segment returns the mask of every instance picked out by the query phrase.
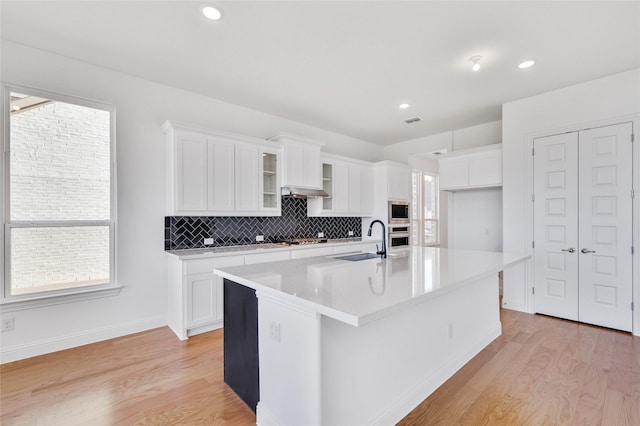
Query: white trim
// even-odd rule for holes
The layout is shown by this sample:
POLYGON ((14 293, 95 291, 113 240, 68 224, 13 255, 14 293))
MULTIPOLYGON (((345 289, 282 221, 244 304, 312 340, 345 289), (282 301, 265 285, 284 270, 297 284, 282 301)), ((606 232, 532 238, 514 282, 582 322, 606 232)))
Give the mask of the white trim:
POLYGON ((108 288, 104 285, 100 286, 93 286, 79 287, 58 291, 54 294, 50 293, 35 293, 23 296, 15 296, 11 298, 0 301, 0 306, 3 312, 12 312, 55 305, 70 303, 78 301, 114 296, 120 293, 122 286, 108 284, 108 288))
POLYGON ((3 347, 0 353, 0 363, 6 363, 75 347, 115 338, 160 327, 166 326, 166 316, 159 316, 149 317, 134 321, 101 327, 86 331, 73 333, 54 338, 44 339, 30 343, 11 347, 3 347))
POLYGON ((447 158, 465 155, 472 153, 487 151, 491 150, 502 149, 502 143, 496 143, 494 144, 484 145, 477 147, 460 150, 457 150, 442 154, 437 157, 438 160, 443 158, 447 158))

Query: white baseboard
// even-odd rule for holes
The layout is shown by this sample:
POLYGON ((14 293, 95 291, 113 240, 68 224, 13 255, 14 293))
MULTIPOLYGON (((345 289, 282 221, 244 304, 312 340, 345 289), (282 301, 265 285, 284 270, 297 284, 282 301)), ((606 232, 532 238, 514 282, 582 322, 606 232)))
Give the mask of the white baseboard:
POLYGON ((429 372, 426 378, 412 389, 410 389, 398 398, 385 412, 380 413, 366 424, 373 425, 389 425, 396 424, 407 415, 461 368, 496 338, 501 335, 501 324, 499 323, 471 345, 467 351, 451 358, 433 372, 429 372))
POLYGON ((257 426, 278 426, 282 424, 274 414, 274 413, 265 407, 264 403, 258 402, 256 409, 256 422, 257 426))
POLYGON ((52 338, 9 347, 3 347, 0 351, 0 364, 11 362, 40 355, 84 345, 160 327, 167 325, 167 320, 165 315, 160 316, 144 318, 140 320, 117 324, 76 333, 69 334, 52 338))

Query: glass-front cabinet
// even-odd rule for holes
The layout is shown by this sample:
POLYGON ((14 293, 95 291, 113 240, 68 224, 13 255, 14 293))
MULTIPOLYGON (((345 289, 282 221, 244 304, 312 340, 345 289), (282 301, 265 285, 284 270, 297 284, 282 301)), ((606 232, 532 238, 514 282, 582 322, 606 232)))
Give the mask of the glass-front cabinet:
POLYGON ((322 180, 323 190, 329 195, 321 200, 323 204, 322 209, 326 211, 333 211, 333 164, 327 163, 322 163, 322 180))
POLYGON ((280 188, 278 168, 279 153, 275 151, 270 151, 262 148, 261 157, 262 165, 261 169, 262 179, 262 209, 265 210, 278 209, 279 192, 280 188))

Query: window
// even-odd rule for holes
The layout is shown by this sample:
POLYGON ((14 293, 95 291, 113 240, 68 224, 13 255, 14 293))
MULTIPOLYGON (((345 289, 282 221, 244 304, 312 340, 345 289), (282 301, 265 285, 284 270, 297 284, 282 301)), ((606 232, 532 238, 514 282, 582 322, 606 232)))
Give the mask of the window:
POLYGON ((5 129, 4 188, 4 276, 3 301, 15 301, 115 288, 114 242, 115 222, 114 114, 112 106, 18 87, 5 87, 4 99, 5 111, 5 129))
POLYGON ((438 200, 439 192, 437 176, 425 172, 415 171, 412 174, 412 239, 422 246, 435 245, 439 244, 438 200))
POLYGON ((438 244, 439 240, 438 223, 438 192, 437 176, 424 173, 423 176, 423 184, 422 188, 423 198, 423 245, 431 245, 438 244))

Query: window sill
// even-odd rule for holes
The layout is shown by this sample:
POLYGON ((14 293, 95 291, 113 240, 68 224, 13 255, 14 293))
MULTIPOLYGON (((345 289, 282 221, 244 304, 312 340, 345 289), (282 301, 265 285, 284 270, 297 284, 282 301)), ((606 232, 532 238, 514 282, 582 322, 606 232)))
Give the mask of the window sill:
POLYGON ((19 298, 3 299, 0 303, 1 312, 10 312, 69 303, 105 297, 117 296, 120 292, 123 286, 114 286, 106 288, 88 289, 71 293, 51 295, 36 295, 26 298, 19 298))

